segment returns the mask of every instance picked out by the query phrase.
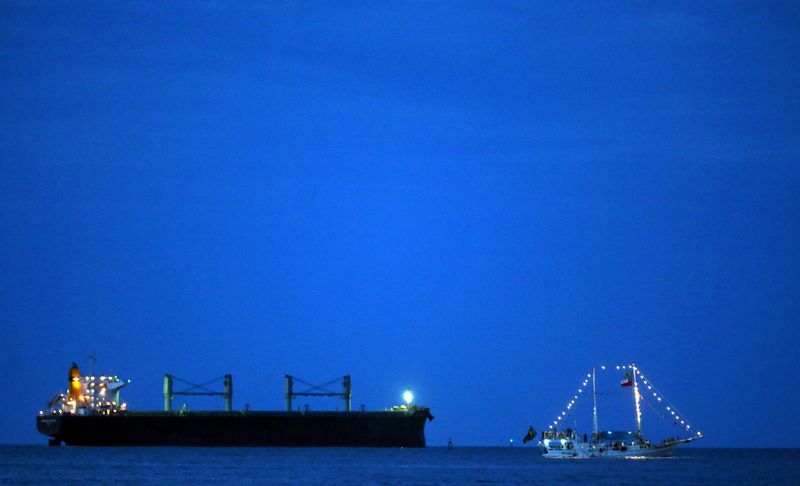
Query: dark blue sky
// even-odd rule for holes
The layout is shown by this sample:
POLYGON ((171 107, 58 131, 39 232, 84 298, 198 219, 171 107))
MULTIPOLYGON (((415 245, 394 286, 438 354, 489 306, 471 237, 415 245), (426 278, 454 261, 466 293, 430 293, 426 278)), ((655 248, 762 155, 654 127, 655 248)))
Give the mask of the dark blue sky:
MULTIPOLYGON (((551 422, 592 364, 636 362, 706 435, 705 446, 753 445, 747 438, 777 430, 770 445, 797 445, 800 242, 800 8, 790 3, 613 2, 588 8, 580 3, 384 3, 364 8, 355 3, 294 2, 279 6, 208 1, 193 6, 156 2, 2 3, 0 9, 0 362, 6 374, 0 404, 0 443, 43 443, 32 418, 53 393, 65 387, 67 366, 96 351, 99 369, 132 378, 126 399, 134 409, 159 408, 163 372, 197 380, 233 373, 236 407, 281 409, 284 372, 319 382, 347 373, 353 375, 354 403, 373 409, 398 403, 403 389, 411 387, 437 418, 428 428, 429 444, 495 445, 551 422)), ((221 407, 221 401, 195 401, 193 407, 221 407)), ((316 409, 336 402, 307 402, 316 409)))

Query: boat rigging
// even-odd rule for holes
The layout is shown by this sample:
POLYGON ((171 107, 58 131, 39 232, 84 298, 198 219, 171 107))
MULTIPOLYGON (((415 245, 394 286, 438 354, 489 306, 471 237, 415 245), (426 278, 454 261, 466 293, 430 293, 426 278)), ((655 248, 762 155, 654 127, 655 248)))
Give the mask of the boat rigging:
POLYGON ((550 458, 668 456, 679 446, 703 438, 702 433, 694 428, 684 415, 677 410, 641 371, 636 364, 610 366, 600 365, 599 372, 611 370, 624 373, 619 387, 632 389, 636 431, 599 431, 598 404, 597 367, 592 368, 565 407, 542 434, 539 444, 544 456, 550 458), (678 434, 654 444, 644 438, 642 431, 642 401, 656 412, 660 406, 664 410, 657 414, 679 430, 678 434), (592 398, 592 434, 590 439, 585 433, 582 438, 573 427, 565 426, 566 419, 571 416, 576 405, 588 389, 590 381, 592 398))

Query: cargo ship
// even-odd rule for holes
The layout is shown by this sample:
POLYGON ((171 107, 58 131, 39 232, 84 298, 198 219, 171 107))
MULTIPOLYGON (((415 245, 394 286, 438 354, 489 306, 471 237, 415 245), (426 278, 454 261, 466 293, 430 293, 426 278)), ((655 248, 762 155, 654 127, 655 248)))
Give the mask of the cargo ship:
POLYGON ((102 446, 230 446, 379 447, 425 447, 425 424, 433 418, 429 408, 413 405, 413 394, 407 390, 404 394, 404 404, 377 411, 350 410, 351 384, 349 375, 342 378, 343 392, 333 392, 291 376, 285 375, 286 411, 251 411, 248 406, 238 411, 232 409, 233 381, 231 375, 224 375, 224 391, 209 390, 206 385, 193 385, 186 391, 173 391, 174 376, 164 375, 164 411, 131 411, 121 399, 119 391, 131 381, 122 380, 117 376, 81 376, 78 366, 73 363, 69 371, 69 382, 66 394, 58 393, 48 404, 48 410, 40 411, 35 421, 39 432, 50 437, 49 445, 102 446), (189 411, 185 405, 178 410, 172 410, 172 399, 182 395, 220 395, 225 401, 225 411, 189 411), (292 410, 293 399, 301 396, 338 396, 344 400, 344 411, 309 411, 308 408, 292 410), (306 391, 295 391, 294 386, 297 381, 312 387, 306 391))

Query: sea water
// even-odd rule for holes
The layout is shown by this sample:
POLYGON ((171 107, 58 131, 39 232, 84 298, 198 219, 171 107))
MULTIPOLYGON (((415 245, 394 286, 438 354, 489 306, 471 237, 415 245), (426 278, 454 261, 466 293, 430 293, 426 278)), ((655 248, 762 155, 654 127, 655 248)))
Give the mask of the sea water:
POLYGON ((711 449, 694 447, 680 448, 672 458, 551 460, 541 457, 537 449, 529 447, 483 448, 473 447, 409 449, 337 448, 229 448, 123 447, 99 448, 90 447, 0 446, 0 484, 95 485, 158 484, 170 485, 185 484, 307 484, 311 485, 338 484, 412 485, 419 484, 595 484, 599 485, 716 484, 800 484, 800 449, 711 449))

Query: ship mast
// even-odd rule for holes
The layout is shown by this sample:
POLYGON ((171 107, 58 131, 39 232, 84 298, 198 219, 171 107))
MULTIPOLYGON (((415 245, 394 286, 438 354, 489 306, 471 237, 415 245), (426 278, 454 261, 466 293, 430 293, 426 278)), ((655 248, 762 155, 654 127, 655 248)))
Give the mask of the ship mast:
POLYGON ((597 405, 596 378, 595 380, 596 369, 597 368, 593 367, 592 374, 593 396, 593 435, 592 442, 596 441, 598 437, 598 433, 599 429, 598 426, 597 405))
POLYGON ((640 439, 642 435, 641 432, 641 418, 640 399, 636 377, 637 373, 637 369, 635 364, 630 365, 632 369, 634 392, 635 406, 636 412, 637 434, 640 439))

